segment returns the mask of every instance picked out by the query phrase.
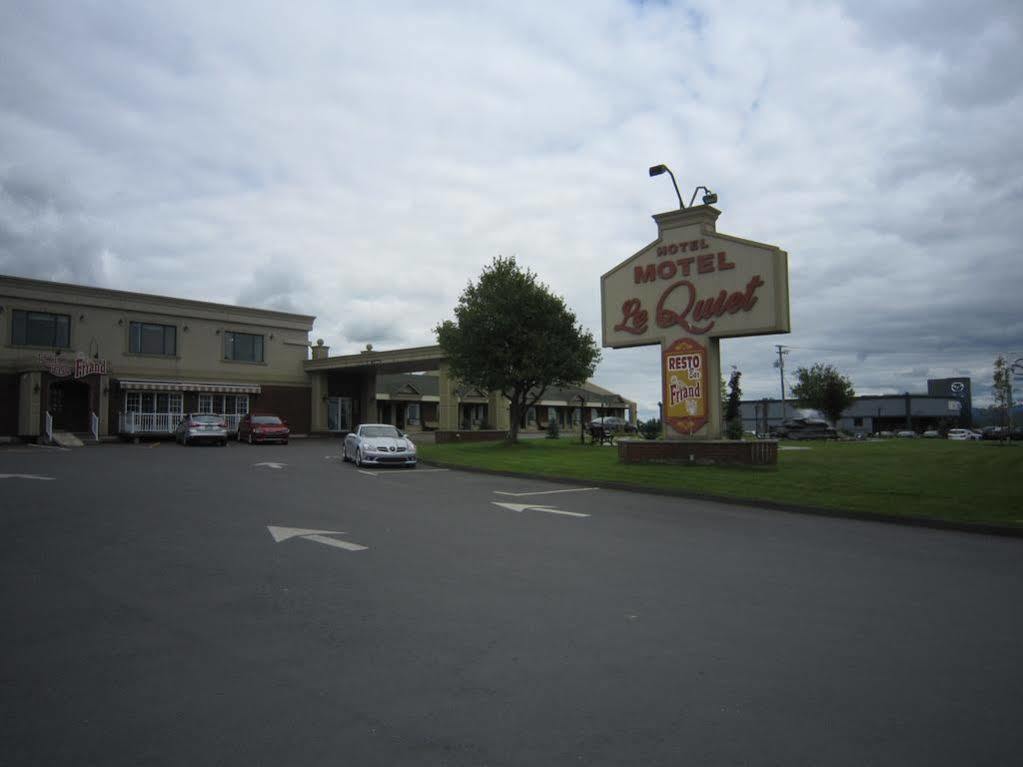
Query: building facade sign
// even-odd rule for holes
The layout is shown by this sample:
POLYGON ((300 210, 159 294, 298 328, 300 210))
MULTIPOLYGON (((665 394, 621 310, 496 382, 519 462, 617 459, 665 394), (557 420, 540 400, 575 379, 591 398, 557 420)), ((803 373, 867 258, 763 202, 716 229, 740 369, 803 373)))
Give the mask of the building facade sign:
POLYGON ((778 247, 717 233, 715 223, 721 211, 706 205, 655 215, 660 237, 601 277, 603 346, 614 348, 659 344, 662 348, 662 404, 666 438, 700 437, 720 437, 720 404, 717 393, 720 374, 719 339, 724 338, 790 332, 787 254, 778 247))
POLYGON ((112 369, 107 359, 88 358, 80 354, 74 358, 64 358, 50 354, 43 354, 38 357, 40 363, 53 377, 79 379, 92 374, 108 375, 112 369))

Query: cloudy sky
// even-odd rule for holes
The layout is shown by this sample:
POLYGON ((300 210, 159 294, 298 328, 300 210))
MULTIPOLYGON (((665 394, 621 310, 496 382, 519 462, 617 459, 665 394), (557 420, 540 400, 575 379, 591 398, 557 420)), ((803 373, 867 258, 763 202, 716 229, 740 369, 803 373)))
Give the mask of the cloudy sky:
MULTIPOLYGON (((668 177, 647 178, 649 164, 672 166, 686 197, 701 183, 720 194, 718 231, 780 245, 790 253, 792 334, 722 342, 723 366, 742 370, 745 396, 778 396, 775 344, 788 346, 787 369, 828 361, 850 377, 858 393, 923 392, 928 377, 970 375, 979 401, 986 401, 995 354, 1023 355, 1023 6, 1018 0, 839 2, 402 2, 20 2, 0 0, 0 273, 316 314, 315 332, 337 353, 435 343, 432 327, 450 316, 460 291, 496 255, 513 255, 559 294, 599 339, 599 276, 657 236, 651 215, 677 205, 668 177)), ((660 379, 657 347, 606 351, 595 380, 639 402, 642 416, 656 413, 660 379)))

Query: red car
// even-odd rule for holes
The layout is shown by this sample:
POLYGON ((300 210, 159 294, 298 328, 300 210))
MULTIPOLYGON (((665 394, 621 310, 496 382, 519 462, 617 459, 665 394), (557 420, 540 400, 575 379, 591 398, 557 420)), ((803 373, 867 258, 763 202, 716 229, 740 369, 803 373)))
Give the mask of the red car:
POLYGON ((290 431, 286 421, 274 415, 256 415, 250 414, 243 417, 239 423, 237 435, 239 441, 247 440, 249 444, 272 441, 287 444, 289 439, 290 431))

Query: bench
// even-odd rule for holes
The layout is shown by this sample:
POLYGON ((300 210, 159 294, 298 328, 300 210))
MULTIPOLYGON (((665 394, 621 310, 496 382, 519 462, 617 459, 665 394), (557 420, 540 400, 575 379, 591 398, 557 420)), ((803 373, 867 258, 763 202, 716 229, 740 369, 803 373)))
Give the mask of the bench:
POLYGON ((606 445, 614 445, 615 431, 602 426, 597 425, 588 427, 590 436, 591 444, 606 445))

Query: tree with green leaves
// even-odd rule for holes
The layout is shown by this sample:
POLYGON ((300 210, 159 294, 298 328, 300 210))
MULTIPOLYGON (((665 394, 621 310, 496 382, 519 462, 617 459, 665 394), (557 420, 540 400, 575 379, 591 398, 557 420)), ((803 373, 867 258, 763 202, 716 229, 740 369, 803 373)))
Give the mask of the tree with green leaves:
POLYGON ((999 355, 994 362, 992 391, 995 407, 1001 411, 1003 425, 1011 428, 1012 395, 1011 390, 1011 376, 1012 372, 1004 355, 999 355))
POLYGON ((742 439, 741 398, 742 393, 740 385, 741 372, 734 368, 728 383, 728 395, 725 412, 726 436, 730 439, 742 439))
POLYGON ((832 366, 817 362, 811 368, 801 367, 794 372, 798 382, 791 388, 791 393, 801 407, 811 408, 820 411, 831 424, 835 426, 842 413, 855 401, 855 392, 850 381, 832 366))
POLYGON ((522 416, 539 401, 548 387, 580 385, 591 376, 601 355, 592 334, 580 325, 561 297, 553 294, 531 270, 522 270, 513 258, 497 257, 483 270, 478 281, 465 287, 454 310, 455 321, 448 320, 436 327, 438 341, 450 367, 450 374, 462 382, 489 391, 500 391, 510 402, 510 441, 516 442, 522 416))

